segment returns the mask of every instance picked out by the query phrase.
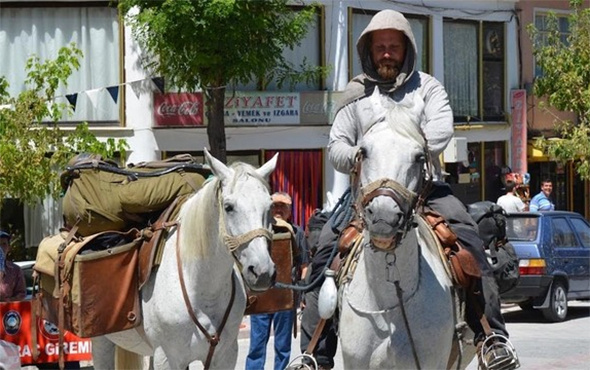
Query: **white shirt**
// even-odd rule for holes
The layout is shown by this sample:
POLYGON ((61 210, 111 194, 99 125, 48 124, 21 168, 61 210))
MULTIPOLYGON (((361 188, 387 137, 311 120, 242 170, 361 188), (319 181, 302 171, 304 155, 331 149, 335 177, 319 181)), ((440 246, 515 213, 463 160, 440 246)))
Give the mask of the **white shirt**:
POLYGON ((496 203, 502 207, 507 213, 512 213, 521 212, 525 210, 525 205, 520 198, 516 196, 512 193, 508 193, 499 197, 496 203))

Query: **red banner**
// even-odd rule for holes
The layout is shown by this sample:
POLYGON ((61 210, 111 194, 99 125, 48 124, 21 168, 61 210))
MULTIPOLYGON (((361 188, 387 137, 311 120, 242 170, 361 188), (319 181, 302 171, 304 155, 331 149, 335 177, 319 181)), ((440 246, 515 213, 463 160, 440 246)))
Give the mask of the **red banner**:
POLYGON ((165 94, 154 94, 154 114, 155 126, 165 127, 174 126, 199 126, 203 125, 203 93, 167 93, 165 94))
MULTIPOLYGON (((37 318, 37 347, 39 350, 39 356, 36 361, 33 361, 33 357, 31 329, 31 301, 22 301, 18 302, 0 302, 0 316, 2 320, 0 327, 0 339, 13 343, 19 346, 20 361, 22 365, 32 364, 55 363, 59 361, 59 334, 56 326, 40 318, 37 318)), ((64 349, 65 361, 87 361, 92 360, 92 348, 90 339, 80 338, 71 333, 66 331, 64 335, 64 349)))
POLYGON ((526 97, 526 90, 511 90, 512 124, 512 145, 511 149, 512 161, 512 171, 515 173, 523 174, 528 172, 527 163, 527 120, 526 97))

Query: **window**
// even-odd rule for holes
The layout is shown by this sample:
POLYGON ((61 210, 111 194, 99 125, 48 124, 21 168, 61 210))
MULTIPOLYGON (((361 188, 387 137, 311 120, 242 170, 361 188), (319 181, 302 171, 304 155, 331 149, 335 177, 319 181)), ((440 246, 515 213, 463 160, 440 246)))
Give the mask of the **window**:
POLYGON ((455 117, 457 122, 486 121, 505 121, 504 97, 505 83, 505 44, 504 23, 496 22, 474 22, 445 20, 443 25, 444 57, 444 69, 445 85, 455 117))
POLYGON ((62 87, 56 94, 60 102, 67 103, 66 95, 78 93, 74 113, 71 117, 64 116, 64 121, 119 121, 119 105, 106 89, 107 87, 118 86, 120 82, 119 29, 118 9, 100 5, 81 7, 68 6, 52 7, 12 7, 3 4, 0 16, 0 56, 0 75, 5 76, 10 84, 9 92, 13 97, 24 90, 25 71, 24 66, 27 59, 33 54, 37 55, 42 61, 55 58, 59 49, 73 42, 83 53, 83 57, 80 61, 80 69, 72 74, 68 82, 68 87, 62 87))
MULTIPOLYGON (((307 35, 301 41, 299 46, 297 46, 292 50, 288 49, 284 49, 282 54, 286 61, 290 62, 297 71, 305 60, 306 65, 315 66, 322 66, 325 64, 322 52, 323 43, 322 34, 322 17, 319 12, 316 17, 311 22, 307 35)), ((279 89, 277 85, 277 79, 275 78, 267 85, 265 90, 272 91, 281 91, 285 92, 292 91, 313 91, 322 90, 324 85, 323 80, 319 80, 313 83, 299 83, 291 88, 287 82, 279 89)), ((244 85, 238 83, 235 90, 242 91, 257 91, 257 80, 244 85)), ((293 11, 297 11, 296 7, 293 11)))
POLYGON ((556 247, 579 247, 578 243, 574 236, 574 233, 570 226, 565 218, 552 218, 552 234, 553 242, 556 247))
MULTIPOLYGON (((349 35, 349 46, 348 50, 349 58, 349 79, 363 72, 356 47, 356 44, 361 34, 377 11, 369 11, 357 9, 352 9, 350 16, 352 26, 349 35)), ((404 14, 411 26, 417 46, 417 51, 418 59, 416 65, 417 70, 428 72, 429 68, 428 61, 428 46, 429 22, 427 17, 404 14)))
POLYGON ((590 248, 590 228, 586 222, 584 220, 580 219, 572 218, 571 221, 582 242, 584 247, 586 248, 590 248))
MULTIPOLYGON (((546 45, 548 36, 552 27, 552 20, 550 14, 546 13, 535 14, 535 27, 539 32, 540 40, 539 40, 542 45, 546 45)), ((559 33, 561 42, 568 45, 568 38, 570 34, 569 19, 566 14, 552 14, 556 17, 555 21, 557 22, 556 26, 559 33)), ((541 68, 535 63, 535 77, 539 77, 543 75, 541 68)))
POLYGON ((484 199, 489 201, 496 202, 499 197, 505 194, 502 178, 503 178, 503 171, 506 167, 505 163, 506 153, 506 143, 502 141, 497 141, 493 142, 484 142, 484 155, 485 161, 484 174, 485 178, 484 199))

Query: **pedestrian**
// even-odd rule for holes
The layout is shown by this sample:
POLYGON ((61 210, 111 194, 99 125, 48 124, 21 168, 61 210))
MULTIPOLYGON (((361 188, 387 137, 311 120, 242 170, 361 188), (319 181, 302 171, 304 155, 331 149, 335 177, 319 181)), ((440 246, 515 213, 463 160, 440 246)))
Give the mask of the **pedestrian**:
MULTIPOLYGON (((420 125, 427 142, 430 158, 438 158, 454 135, 453 114, 446 91, 442 84, 433 77, 416 69, 417 51, 415 40, 409 22, 401 13, 391 10, 382 10, 374 16, 357 41, 357 50, 364 73, 353 78, 346 87, 340 104, 336 107, 328 145, 328 156, 335 169, 346 174, 350 174, 363 135, 375 122, 370 119, 379 116, 375 111, 370 98, 372 94, 378 92, 382 101, 412 104, 415 99, 421 99, 424 103, 420 125)), ((464 204, 454 196, 449 185, 441 181, 440 161, 434 160, 431 174, 433 181, 432 191, 426 196, 425 207, 442 215, 457 236, 459 241, 477 260, 482 276, 476 285, 476 290, 483 293, 472 296, 477 303, 467 300, 466 321, 475 334, 474 343, 480 349, 486 337, 478 313, 482 307, 493 332, 507 340, 508 334, 501 312, 498 288, 484 251, 483 243, 477 232, 477 225, 467 212, 464 204)), ((504 369, 516 368, 518 362, 511 354, 505 355, 503 349, 492 347, 483 349, 489 354, 488 364, 491 369, 501 361, 504 369)))
POLYGON ((0 231, 0 247, 2 250, 4 257, 3 270, 4 268, 4 275, 0 283, 0 301, 17 301, 24 300, 26 296, 26 284, 24 274, 19 266, 9 260, 9 252, 11 248, 10 242, 11 236, 8 232, 0 231))
POLYGON ((506 194, 499 197, 496 203, 503 208, 505 212, 509 213, 513 213, 522 212, 528 209, 527 205, 515 194, 516 183, 511 180, 506 180, 505 191, 506 189, 506 194))
MULTIPOLYGON (((250 343, 249 352, 246 359, 246 370, 261 370, 265 368, 266 349, 272 328, 274 332, 274 370, 284 370, 288 365, 290 360, 293 324, 296 317, 296 307, 292 310, 286 310, 273 313, 255 314, 250 315, 250 343)), ((287 222, 293 230, 294 238, 298 252, 296 256, 294 276, 294 282, 305 276, 309 259, 309 250, 306 243, 304 230, 291 222, 292 206, 292 199, 287 193, 277 192, 272 195, 271 213, 275 219, 287 222)))
POLYGON ((541 191, 531 199, 530 206, 530 211, 554 211, 555 207, 550 197, 552 192, 552 183, 551 179, 546 178, 541 183, 541 191))

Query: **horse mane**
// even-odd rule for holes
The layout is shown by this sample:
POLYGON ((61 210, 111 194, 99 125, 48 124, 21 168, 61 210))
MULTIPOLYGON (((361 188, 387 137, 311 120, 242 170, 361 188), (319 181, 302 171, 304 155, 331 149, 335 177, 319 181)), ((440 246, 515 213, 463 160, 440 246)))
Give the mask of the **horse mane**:
MULTIPOLYGON (((178 219, 181 225, 179 234, 180 250, 185 258, 204 258, 217 250, 211 243, 214 238, 214 234, 219 232, 218 227, 209 227, 213 225, 218 225, 219 215, 219 208, 217 194, 217 189, 221 186, 219 177, 215 176, 210 178, 204 183, 203 187, 191 196, 183 205, 179 213, 178 219)), ((228 187, 231 193, 235 190, 240 179, 247 180, 247 176, 253 177, 262 183, 269 192, 270 187, 267 181, 258 174, 253 166, 243 162, 234 162, 230 167, 235 172, 228 187)))

